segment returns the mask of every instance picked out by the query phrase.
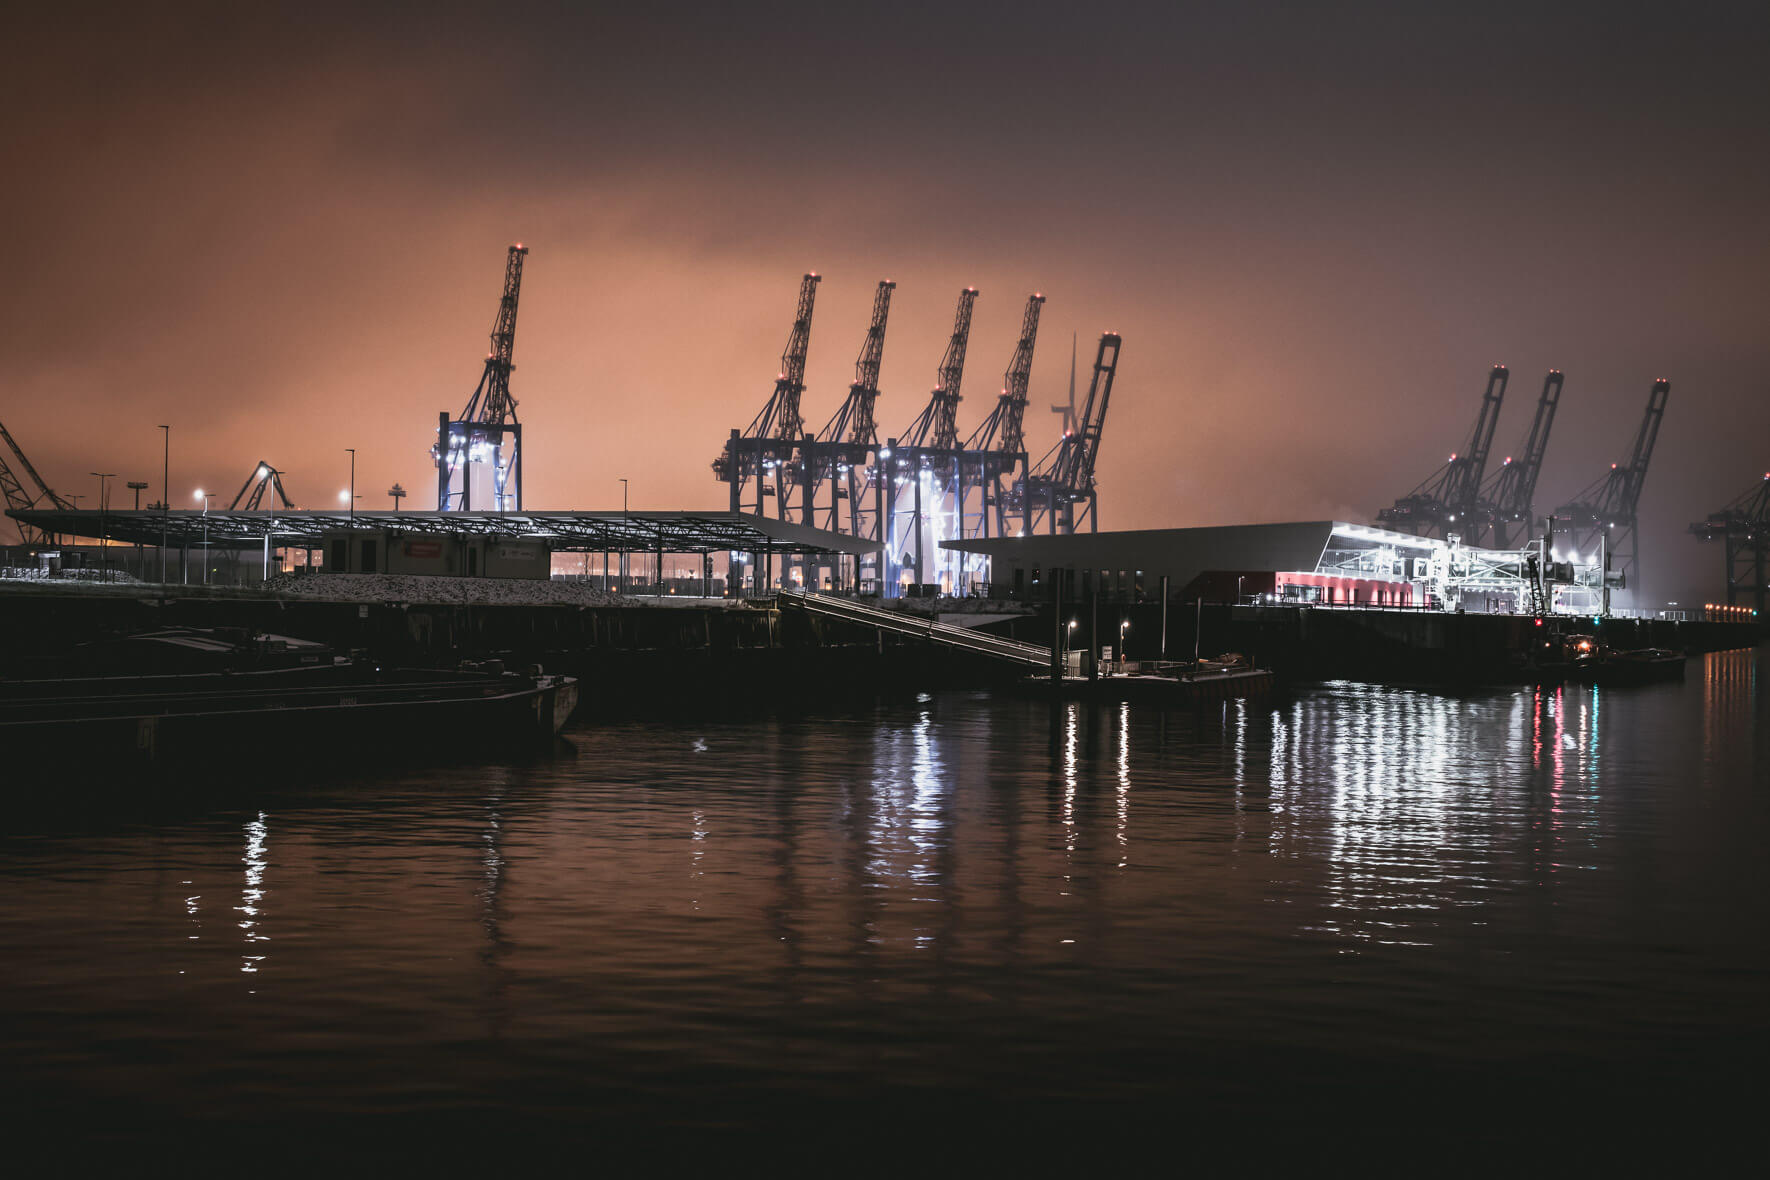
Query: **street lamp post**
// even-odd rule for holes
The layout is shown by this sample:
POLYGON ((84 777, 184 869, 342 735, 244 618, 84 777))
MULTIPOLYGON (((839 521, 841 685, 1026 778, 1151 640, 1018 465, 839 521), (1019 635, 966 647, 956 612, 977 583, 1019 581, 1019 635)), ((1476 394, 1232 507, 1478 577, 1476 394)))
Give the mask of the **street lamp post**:
POLYGON ((160 550, 161 584, 165 586, 167 579, 166 557, 167 545, 167 533, 169 518, 169 445, 170 425, 162 424, 158 427, 164 431, 163 447, 162 518, 162 533, 160 550))
POLYGON ((270 559, 274 532, 274 515, 277 489, 280 485, 278 478, 283 472, 266 464, 260 464, 264 479, 271 482, 267 490, 270 516, 264 537, 262 581, 268 584, 270 559))
MULTIPOLYGON (((356 448, 346 448, 350 456, 350 477, 348 495, 350 548, 355 549, 356 541, 354 534, 354 506, 355 502, 354 483, 354 474, 356 454, 356 448)), ((347 559, 347 569, 354 564, 354 555, 349 555, 347 559)))
POLYGON ((92 474, 100 479, 100 491, 99 495, 101 516, 100 533, 101 562, 102 578, 109 581, 108 564, 107 509, 108 505, 106 481, 110 478, 115 478, 115 473, 101 473, 93 472, 92 474))
POLYGON ((622 548, 619 559, 620 581, 617 591, 622 593, 626 592, 626 584, 629 573, 629 557, 627 549, 627 534, 629 526, 628 515, 628 506, 629 480, 625 478, 620 478, 623 488, 623 523, 622 548))
MULTIPOLYGON (((127 482, 126 486, 134 493, 134 510, 139 513, 140 507, 140 494, 150 486, 146 481, 132 481, 127 482)), ((145 581, 145 569, 139 532, 137 534, 136 546, 137 570, 138 575, 145 581)))
POLYGON ((216 494, 204 492, 199 488, 196 493, 197 497, 203 500, 203 552, 204 556, 203 585, 209 584, 210 566, 209 541, 207 521, 207 516, 210 505, 210 501, 216 498, 216 494))

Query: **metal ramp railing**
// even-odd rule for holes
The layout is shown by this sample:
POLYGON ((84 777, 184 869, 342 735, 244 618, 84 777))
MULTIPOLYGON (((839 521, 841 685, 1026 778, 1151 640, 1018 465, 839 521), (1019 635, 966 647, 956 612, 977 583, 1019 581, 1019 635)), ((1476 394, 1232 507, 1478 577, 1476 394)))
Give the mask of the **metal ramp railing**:
POLYGON ((972 630, 813 592, 782 591, 778 594, 778 604, 803 610, 811 614, 888 631, 1034 668, 1050 668, 1051 649, 980 633, 972 630))

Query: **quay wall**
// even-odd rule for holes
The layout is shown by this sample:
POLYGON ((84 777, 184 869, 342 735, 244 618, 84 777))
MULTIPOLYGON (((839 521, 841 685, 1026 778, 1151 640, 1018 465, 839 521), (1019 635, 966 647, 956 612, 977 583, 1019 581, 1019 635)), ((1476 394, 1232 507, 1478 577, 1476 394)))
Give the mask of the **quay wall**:
POLYGON ((361 652, 388 666, 451 666, 465 659, 502 658, 516 666, 533 664, 582 678, 581 700, 591 708, 618 709, 629 703, 667 701, 768 705, 797 697, 818 700, 947 685, 988 685, 1019 673, 975 654, 931 647, 912 638, 765 607, 711 605, 658 606, 496 605, 332 602, 305 598, 93 595, 77 593, 0 596, 0 676, 63 675, 68 654, 77 644, 164 627, 238 628, 323 642, 342 652, 361 652))
MULTIPOLYGON (((636 700, 770 704, 800 696, 808 700, 955 685, 985 685, 1021 676, 1020 669, 859 625, 755 606, 658 606, 494 605, 336 602, 287 597, 86 594, 72 591, 0 596, 0 676, 58 674, 70 650, 83 642, 168 626, 234 627, 319 641, 396 666, 450 666, 463 659, 496 657, 581 676, 586 704, 614 709, 636 700)), ((1166 614, 1166 659, 1188 659, 1196 648, 1205 657, 1239 651, 1288 680, 1359 679, 1399 683, 1512 683, 1530 680, 1529 654, 1545 633, 1526 617, 1432 612, 1173 604, 1166 614)), ((1129 658, 1147 660, 1163 656, 1160 604, 1067 608, 1061 621, 1050 609, 993 624, 990 632, 1048 646, 1072 619, 1071 647, 1087 647, 1091 633, 1129 658)), ((1703 651, 1752 646, 1764 638, 1763 629, 1750 624, 1613 619, 1602 622, 1562 619, 1549 625, 1592 632, 1617 648, 1656 646, 1703 651)))

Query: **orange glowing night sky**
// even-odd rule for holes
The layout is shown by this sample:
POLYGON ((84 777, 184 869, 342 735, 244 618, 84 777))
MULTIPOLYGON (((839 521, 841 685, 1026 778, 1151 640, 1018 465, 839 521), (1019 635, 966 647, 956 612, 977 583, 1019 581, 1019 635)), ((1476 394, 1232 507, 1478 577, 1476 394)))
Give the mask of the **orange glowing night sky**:
POLYGON ((396 479, 429 507, 436 412, 458 411, 479 375, 508 242, 529 244, 512 384, 526 428, 530 507, 618 506, 625 476, 636 508, 722 506, 708 462, 769 395, 801 272, 821 271, 804 414, 818 428, 844 396, 877 279, 898 281, 884 362, 880 424, 896 433, 925 403, 960 286, 979 287, 960 433, 992 405, 1029 291, 1048 295, 1027 427, 1035 457, 1055 438, 1074 331, 1085 367, 1102 329, 1126 338, 1099 470, 1104 528, 1373 516, 1464 443, 1491 363, 1514 370, 1494 458, 1518 445, 1544 369, 1568 374, 1537 507, 1559 504, 1623 455, 1653 378, 1671 378, 1671 400, 1643 510, 1647 592, 1670 598, 1718 581, 1720 557, 1682 533, 1769 468, 1770 143, 1760 66, 1770 45, 1764 6, 1506 6, 1100 5, 898 3, 865 12, 832 5, 454 6, 68 6, 11 18, 16 55, 4 77, 7 374, 0 415, 52 484, 96 503, 97 470, 160 483, 160 422, 173 423, 173 504, 206 487, 230 496, 260 457, 280 466, 298 503, 334 505, 355 446, 365 507, 396 479))

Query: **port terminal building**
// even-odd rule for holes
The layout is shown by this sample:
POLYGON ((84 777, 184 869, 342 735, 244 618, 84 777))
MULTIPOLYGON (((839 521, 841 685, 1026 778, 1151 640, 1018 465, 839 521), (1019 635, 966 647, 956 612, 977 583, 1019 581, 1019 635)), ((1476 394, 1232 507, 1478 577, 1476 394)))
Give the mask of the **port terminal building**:
POLYGON ((1097 595, 1101 601, 1130 602, 1171 598, 1220 602, 1257 602, 1527 613, 1539 600, 1545 610, 1584 613, 1599 607, 1604 585, 1596 555, 1560 554, 1540 543, 1518 550, 1493 550, 1340 520, 1005 537, 943 542, 943 547, 984 558, 988 574, 973 590, 985 596, 1033 602, 1080 601, 1097 595))

